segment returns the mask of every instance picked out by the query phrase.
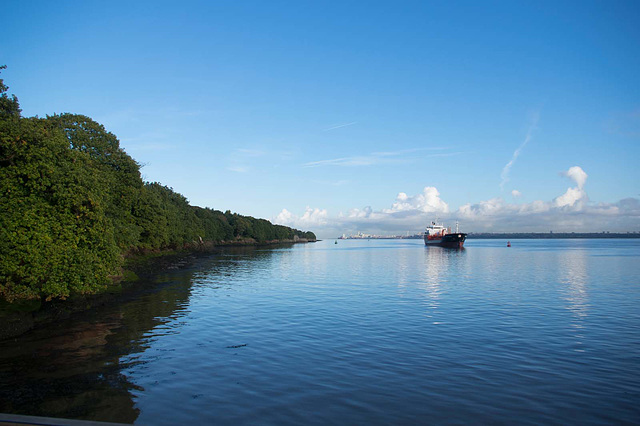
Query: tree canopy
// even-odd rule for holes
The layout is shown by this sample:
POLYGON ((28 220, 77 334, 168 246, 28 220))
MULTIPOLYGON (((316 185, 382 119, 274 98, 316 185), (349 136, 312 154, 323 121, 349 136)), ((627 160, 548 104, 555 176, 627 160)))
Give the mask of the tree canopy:
POLYGON ((110 277, 119 274, 125 253, 135 251, 172 249, 240 241, 261 243, 301 239, 316 240, 315 234, 270 223, 266 220, 191 205, 184 196, 157 182, 143 182, 140 173, 140 165, 121 148, 117 137, 87 116, 67 113, 40 118, 23 118, 16 95, 8 96, 8 88, 0 78, 0 254, 0 296, 8 301, 38 298, 64 298, 76 293, 85 294, 98 291, 110 282, 110 277))
MULTIPOLYGON (((3 79, 0 79, 0 119, 3 119, 11 117, 19 117, 21 112, 19 105, 18 100, 14 94, 10 98, 7 93, 8 91, 8 86, 5 85, 3 79)), ((0 70, 6 69, 6 65, 0 66, 0 70)))

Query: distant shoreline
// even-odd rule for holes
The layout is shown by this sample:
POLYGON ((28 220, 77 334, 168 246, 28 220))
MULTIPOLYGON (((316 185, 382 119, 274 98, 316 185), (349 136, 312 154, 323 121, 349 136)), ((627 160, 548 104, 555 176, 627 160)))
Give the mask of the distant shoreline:
POLYGON ((575 233, 570 233, 469 233, 467 236, 468 239, 604 239, 610 239, 614 238, 619 239, 640 238, 640 233, 603 233, 575 233))
MULTIPOLYGON (((616 233, 603 232, 597 233, 577 233, 573 232, 569 233, 515 233, 474 233, 472 232, 467 234, 467 239, 627 239, 640 238, 640 232, 616 233)), ((408 236, 382 236, 360 237, 341 237, 337 239, 355 240, 370 239, 423 239, 423 234, 417 234, 408 236)))

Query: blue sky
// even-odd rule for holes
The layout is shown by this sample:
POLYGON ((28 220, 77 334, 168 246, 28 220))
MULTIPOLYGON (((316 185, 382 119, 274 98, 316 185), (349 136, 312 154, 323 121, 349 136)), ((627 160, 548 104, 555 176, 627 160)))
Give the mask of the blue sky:
POLYGON ((324 237, 359 231, 380 233, 419 232, 435 215, 450 223, 458 219, 466 231, 640 231, 640 77, 640 3, 636 1, 594 2, 186 2, 50 2, 4 1, 0 61, 9 67, 1 74, 20 101, 25 116, 70 112, 89 115, 119 137, 122 147, 143 165, 143 178, 173 187, 194 204, 256 216, 315 232, 324 237))

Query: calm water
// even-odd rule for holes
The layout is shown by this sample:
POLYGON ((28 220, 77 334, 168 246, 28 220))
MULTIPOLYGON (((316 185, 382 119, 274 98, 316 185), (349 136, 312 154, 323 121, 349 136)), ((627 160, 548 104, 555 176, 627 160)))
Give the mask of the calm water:
POLYGON ((464 251, 425 247, 420 240, 341 241, 336 245, 333 240, 278 249, 243 249, 200 260, 192 268, 162 273, 158 289, 120 306, 107 307, 0 344, 0 412, 150 424, 218 423, 223 424, 279 424, 552 423, 563 424, 640 423, 640 240, 514 240, 510 249, 503 240, 468 240, 464 251))

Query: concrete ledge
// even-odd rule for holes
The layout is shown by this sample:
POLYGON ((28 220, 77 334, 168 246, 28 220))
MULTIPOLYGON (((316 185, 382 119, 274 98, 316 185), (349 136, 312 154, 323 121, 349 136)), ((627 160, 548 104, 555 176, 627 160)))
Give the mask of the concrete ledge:
POLYGON ((80 420, 61 419, 57 418, 21 415, 7 414, 0 413, 0 426, 22 426, 26 425, 31 426, 90 426, 94 425, 97 426, 124 425, 120 423, 114 423, 80 420))

